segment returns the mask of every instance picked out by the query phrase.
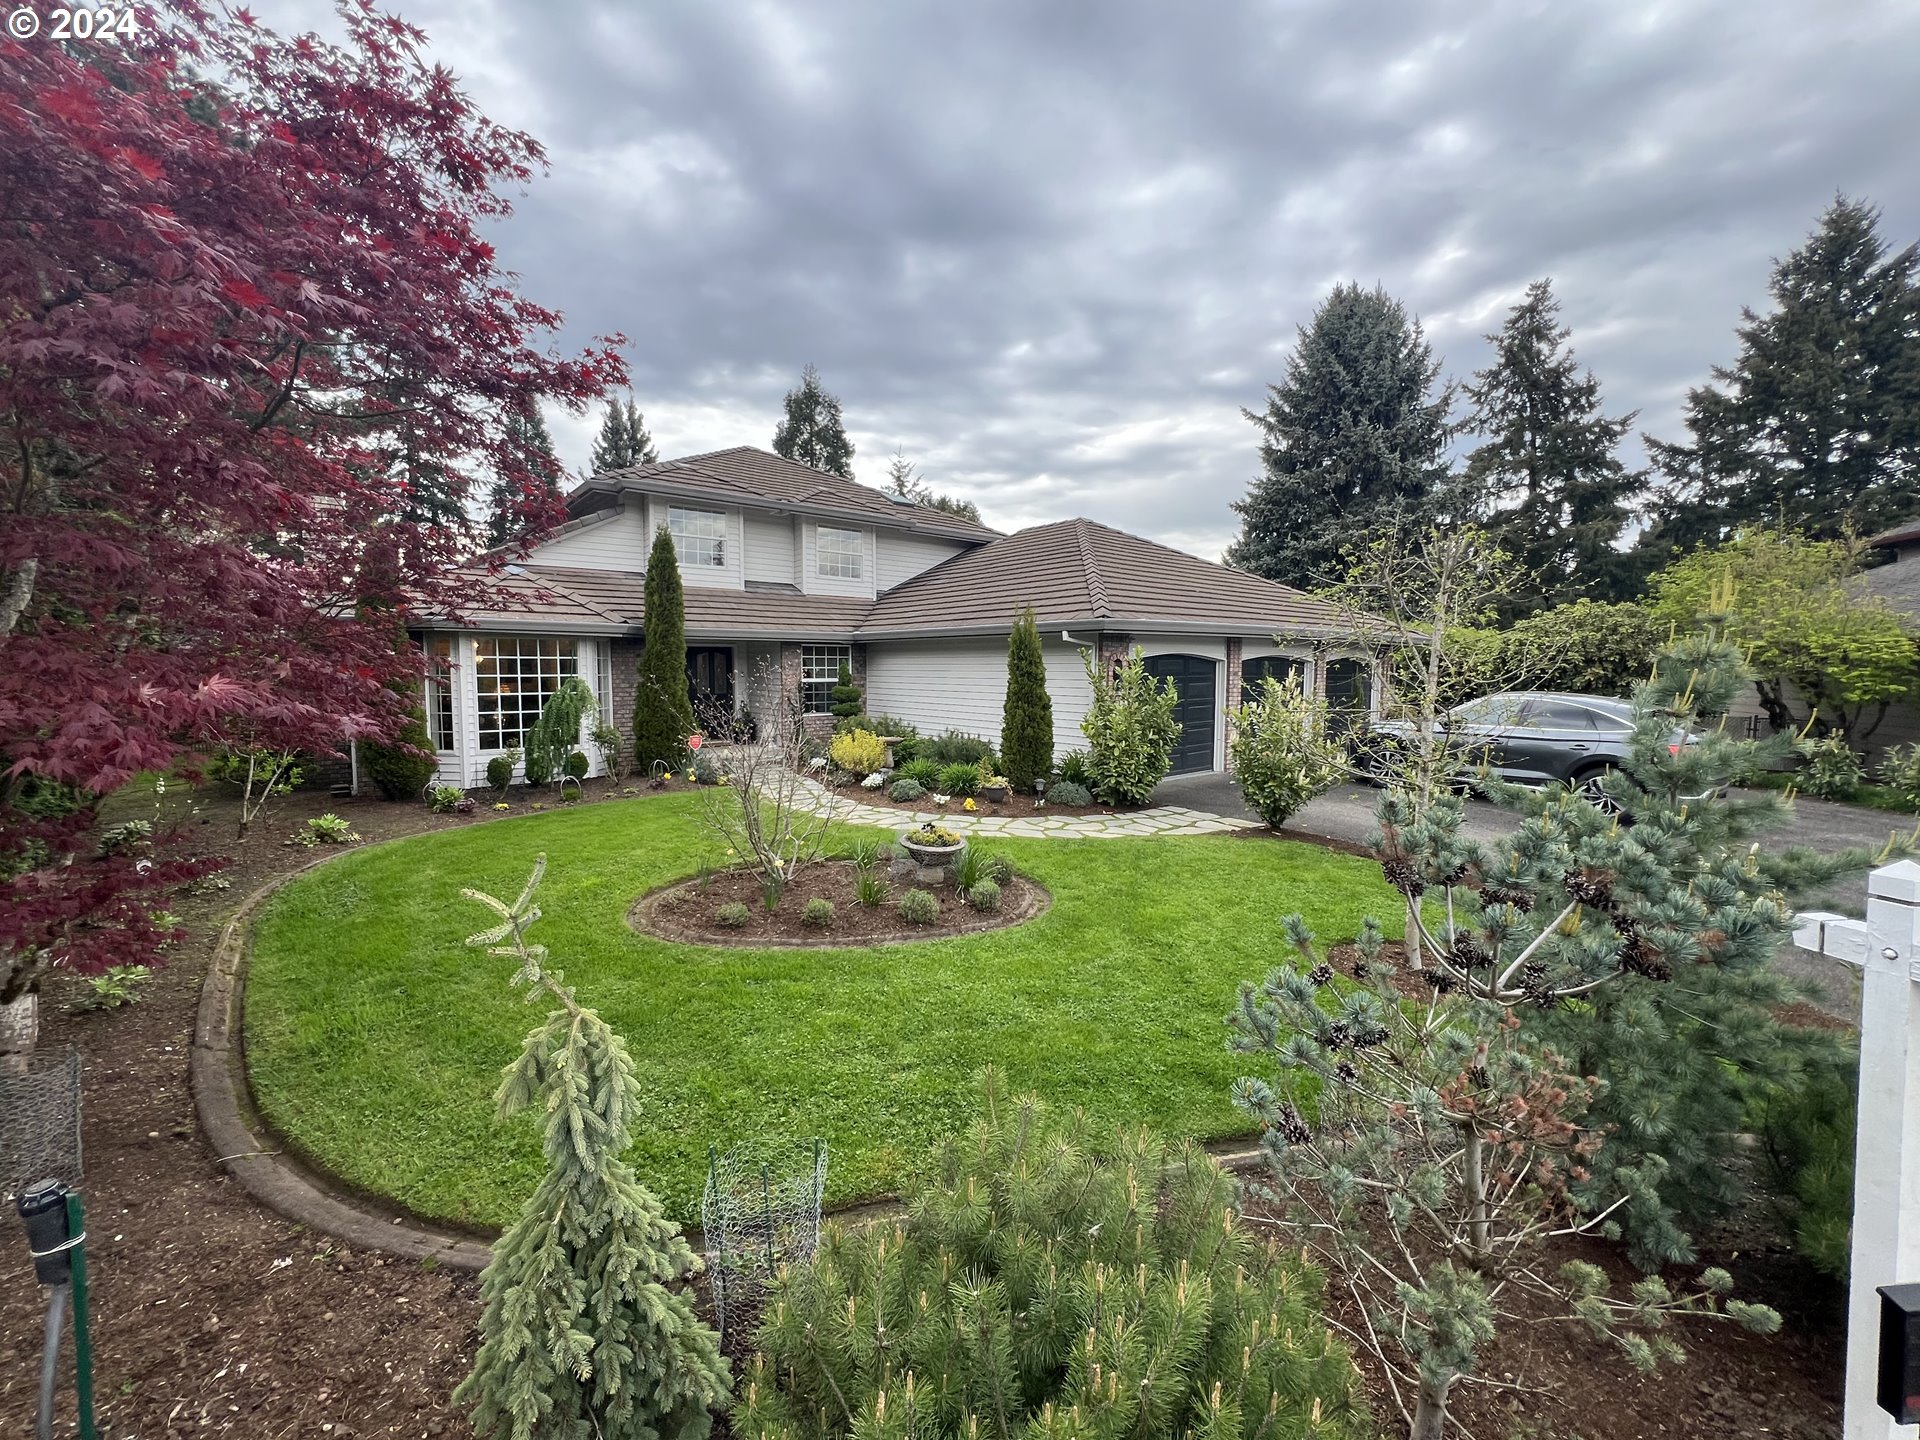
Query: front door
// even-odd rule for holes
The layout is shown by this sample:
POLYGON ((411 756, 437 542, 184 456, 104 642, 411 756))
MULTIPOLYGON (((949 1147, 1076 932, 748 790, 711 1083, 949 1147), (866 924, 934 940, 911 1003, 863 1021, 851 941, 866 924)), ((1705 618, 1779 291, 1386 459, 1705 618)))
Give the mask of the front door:
POLYGON ((1180 699, 1174 715, 1181 725, 1172 756, 1172 774, 1213 770, 1216 703, 1216 662, 1204 657, 1185 655, 1163 655, 1146 658, 1145 667, 1150 675, 1173 680, 1180 699))
POLYGON ((731 647, 688 647, 687 666, 689 692, 695 723, 703 732, 718 738, 729 738, 735 712, 733 653, 731 647))

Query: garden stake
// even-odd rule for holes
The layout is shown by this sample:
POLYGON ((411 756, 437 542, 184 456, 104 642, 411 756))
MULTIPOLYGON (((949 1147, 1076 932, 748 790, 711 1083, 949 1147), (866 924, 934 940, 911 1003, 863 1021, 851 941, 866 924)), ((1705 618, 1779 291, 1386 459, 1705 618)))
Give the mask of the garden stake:
POLYGON ((75 1238, 71 1255, 72 1322, 74 1335, 76 1400, 83 1440, 96 1440, 93 1406, 93 1372, 90 1333, 84 1214, 80 1192, 71 1188, 65 1196, 68 1230, 75 1238))
POLYGON ((91 1345, 87 1317, 84 1214, 78 1194, 57 1180, 41 1180, 18 1195, 17 1208, 26 1229, 38 1283, 50 1289, 40 1382, 36 1440, 51 1440, 58 1351, 70 1300, 75 1336, 75 1387, 82 1440, 97 1440, 93 1414, 91 1345))

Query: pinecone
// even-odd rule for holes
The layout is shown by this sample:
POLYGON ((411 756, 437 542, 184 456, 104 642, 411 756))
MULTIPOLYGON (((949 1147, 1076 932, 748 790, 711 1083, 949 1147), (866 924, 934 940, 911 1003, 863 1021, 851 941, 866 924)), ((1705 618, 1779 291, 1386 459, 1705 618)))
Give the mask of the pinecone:
POLYGON ((1352 1084, 1357 1082, 1359 1073, 1352 1063, 1345 1061, 1340 1061, 1335 1067, 1334 1073, 1338 1079, 1345 1083, 1352 1084))
POLYGON ((1481 949, 1470 935, 1463 934, 1456 936, 1447 956, 1457 969, 1470 972, 1478 967, 1491 963, 1491 956, 1481 949))
POLYGON ((1519 989, 1527 1002, 1540 1009, 1552 1009, 1558 1004, 1558 999, 1547 979, 1547 966, 1539 960, 1529 960, 1521 969, 1518 976, 1519 989))
POLYGON ((1488 885, 1482 892, 1482 905, 1508 905, 1524 913, 1530 912, 1534 904, 1534 896, 1523 890, 1488 885))
POLYGON ((1370 978, 1372 972, 1372 968, 1367 961, 1361 958, 1357 958, 1352 962, 1351 973, 1356 980, 1364 981, 1370 978))
POLYGON ((1672 979, 1672 969, 1670 963, 1653 949, 1644 936, 1636 934, 1618 951, 1618 960, 1622 969, 1654 981, 1664 982, 1672 979))
POLYGON ((1370 1029, 1357 1032, 1353 1039, 1352 1048, 1356 1050, 1371 1048, 1385 1043, 1390 1037, 1390 1033, 1385 1026, 1376 1026, 1370 1029))
POLYGON ((1329 963, 1322 961, 1311 968, 1307 975, 1308 980, 1317 987, 1323 987, 1330 983, 1334 975, 1334 970, 1329 963))
POLYGON ((1278 1120, 1278 1130, 1289 1145, 1303 1145, 1311 1139, 1311 1132, 1296 1107, 1290 1102, 1285 1102, 1280 1108, 1278 1120))
POLYGON ((1476 1087, 1484 1090, 1490 1086, 1490 1077, 1484 1066, 1475 1065, 1469 1068, 1469 1078, 1476 1087))
POLYGON ((1426 886, 1414 864, 1404 856, 1392 855, 1381 861, 1382 874, 1390 885, 1402 894, 1416 898, 1424 893, 1426 886))
POLYGON ((1578 901, 1594 908, 1605 909, 1612 905, 1612 876, 1603 871, 1583 869, 1569 872, 1562 879, 1568 894, 1578 901))
POLYGON ((1466 879, 1469 872, 1467 865, 1462 864, 1446 872, 1441 878, 1441 884, 1448 886, 1456 886, 1466 879))
POLYGON ((1352 1033, 1350 1028, 1345 1022, 1334 1021, 1321 1030, 1316 1038, 1323 1049, 1339 1049, 1352 1043, 1352 1033))
POLYGON ((1421 979, 1438 994, 1445 995, 1457 988, 1456 983, 1450 975, 1443 971, 1432 968, 1423 968, 1419 973, 1421 979))

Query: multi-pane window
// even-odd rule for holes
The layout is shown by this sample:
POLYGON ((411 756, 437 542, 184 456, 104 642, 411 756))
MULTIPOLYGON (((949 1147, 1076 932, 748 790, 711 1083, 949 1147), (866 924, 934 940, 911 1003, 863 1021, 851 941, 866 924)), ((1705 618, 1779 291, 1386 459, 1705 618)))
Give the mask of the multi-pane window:
POLYGON ((547 700, 557 691, 562 680, 578 674, 577 642, 551 637, 481 637, 474 639, 474 664, 478 703, 479 744, 482 751, 520 747, 547 700))
POLYGON ((611 645, 601 641, 596 647, 596 683, 595 694, 597 710, 596 724, 613 724, 611 645))
POLYGON ((863 576, 864 554, 864 537, 861 531, 820 526, 817 532, 817 569, 819 577, 828 578, 859 579, 863 576))
POLYGON ((815 714, 830 713, 831 691, 838 682, 841 668, 851 668, 852 652, 850 645, 802 645, 801 650, 801 705, 804 713, 815 714))
POLYGON ((726 568, 725 550, 728 525, 726 513, 674 506, 668 508, 668 527, 673 540, 677 559, 681 568, 726 568))
POLYGON ((423 642, 427 660, 427 721, 432 742, 436 751, 449 752, 455 749, 452 637, 445 635, 429 635, 423 642))

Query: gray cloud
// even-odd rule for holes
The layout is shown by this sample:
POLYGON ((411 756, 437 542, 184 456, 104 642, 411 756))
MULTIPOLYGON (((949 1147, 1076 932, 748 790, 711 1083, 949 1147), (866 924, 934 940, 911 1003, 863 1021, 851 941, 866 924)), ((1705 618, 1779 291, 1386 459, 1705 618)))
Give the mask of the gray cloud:
MULTIPOLYGON (((1918 8, 1893 0, 1812 7, 1797 3, 1259 3, 859 4, 422 0, 402 6, 490 115, 534 131, 553 163, 495 238, 534 296, 567 311, 570 341, 613 329, 629 334, 635 391, 664 454, 770 440, 781 395, 810 360, 844 401, 861 478, 877 482, 898 444, 936 486, 972 496, 1004 528, 1084 513, 1212 556, 1236 528, 1227 507, 1256 471, 1255 433, 1238 411, 1259 404, 1318 297, 1338 280, 1380 281, 1420 314, 1454 375, 1485 363, 1481 338, 1533 277, 1553 276, 1579 349, 1617 410, 1639 409, 1648 431, 1673 435, 1684 391, 1731 354, 1740 304, 1763 302, 1768 259, 1795 245, 1836 189, 1876 199, 1896 244, 1920 235, 1918 8)), ((283 30, 329 25, 312 0, 267 1, 261 18, 283 30)), ((593 421, 555 417, 565 459, 583 461, 593 421)))

